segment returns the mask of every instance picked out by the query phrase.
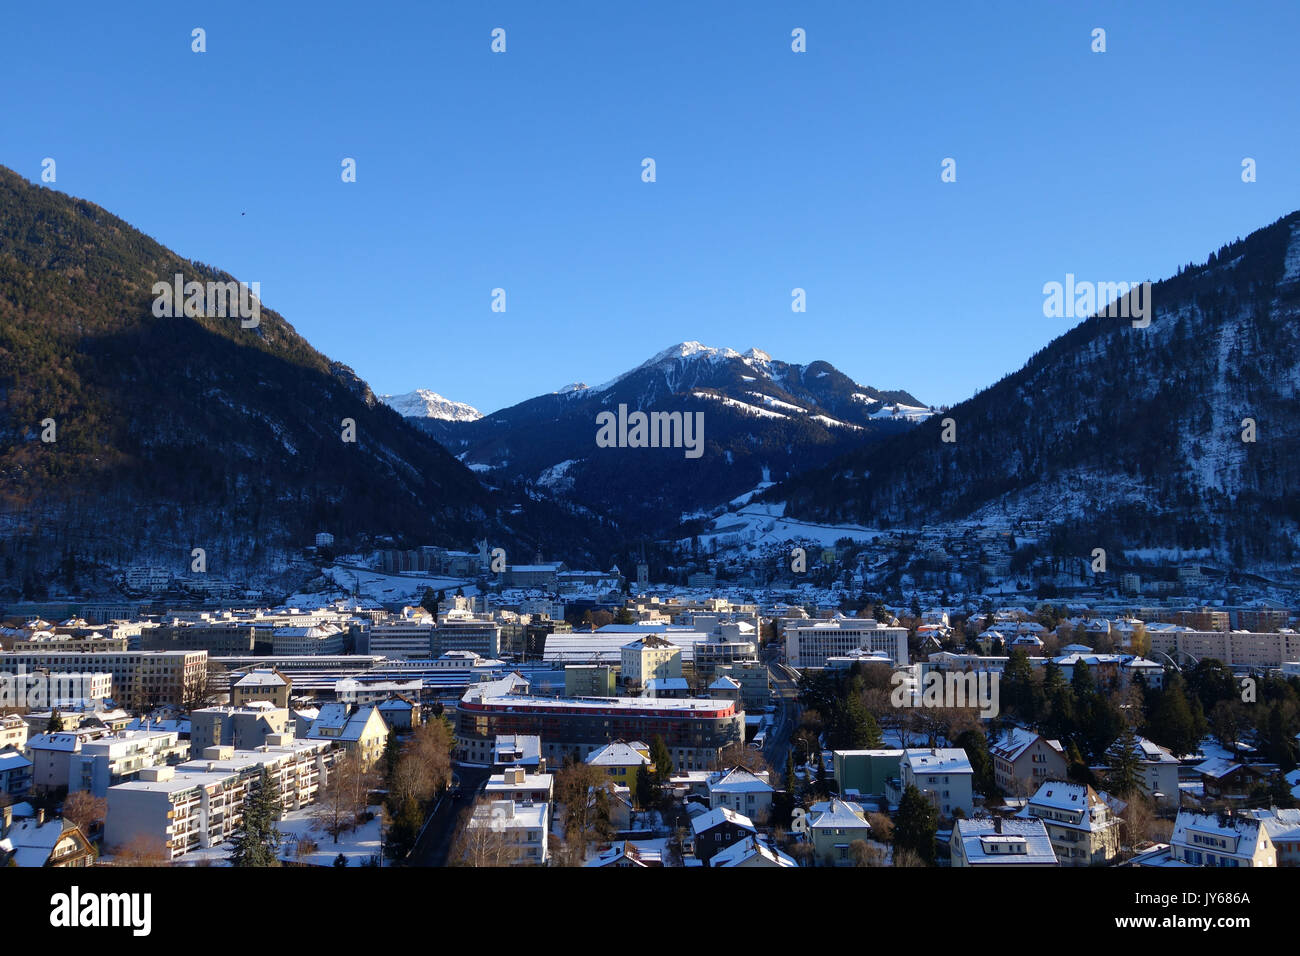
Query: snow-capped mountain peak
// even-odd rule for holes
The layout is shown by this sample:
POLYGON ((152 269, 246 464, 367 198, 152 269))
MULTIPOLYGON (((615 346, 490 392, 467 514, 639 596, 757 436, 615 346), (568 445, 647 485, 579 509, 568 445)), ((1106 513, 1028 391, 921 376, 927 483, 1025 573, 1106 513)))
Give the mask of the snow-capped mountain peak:
POLYGON ((482 413, 470 405, 450 400, 429 389, 417 389, 411 392, 395 395, 380 395, 379 399, 405 417, 434 419, 448 421, 466 422, 475 421, 483 417, 482 413))

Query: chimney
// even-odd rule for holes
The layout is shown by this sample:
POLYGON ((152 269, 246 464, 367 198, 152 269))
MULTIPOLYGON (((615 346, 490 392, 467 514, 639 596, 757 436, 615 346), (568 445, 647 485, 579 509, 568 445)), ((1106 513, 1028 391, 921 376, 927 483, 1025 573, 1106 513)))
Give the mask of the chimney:
POLYGON ((0 839, 7 833, 12 825, 12 806, 6 804, 0 811, 0 839))
POLYGON ((1002 834, 1002 825, 1003 821, 1001 816, 994 816, 994 828, 996 834, 1002 834))
POLYGON ((43 808, 37 810, 36 815, 37 826, 39 827, 43 825, 45 821, 45 812, 43 808))

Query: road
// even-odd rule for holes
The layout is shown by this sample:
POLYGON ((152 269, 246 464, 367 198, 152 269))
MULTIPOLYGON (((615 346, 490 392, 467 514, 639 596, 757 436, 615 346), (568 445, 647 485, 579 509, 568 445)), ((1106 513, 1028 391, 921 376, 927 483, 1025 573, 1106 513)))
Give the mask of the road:
POLYGON ((458 796, 444 795, 435 806, 411 852, 402 865, 408 866, 439 867, 446 865, 451 846, 456 836, 456 824, 461 814, 473 804, 485 785, 491 772, 487 767, 455 766, 460 785, 458 796))
POLYGON ((772 678, 773 698, 776 708, 773 725, 768 734, 763 756, 775 774, 784 773, 792 735, 797 726, 800 713, 795 672, 776 662, 769 662, 769 668, 772 678))

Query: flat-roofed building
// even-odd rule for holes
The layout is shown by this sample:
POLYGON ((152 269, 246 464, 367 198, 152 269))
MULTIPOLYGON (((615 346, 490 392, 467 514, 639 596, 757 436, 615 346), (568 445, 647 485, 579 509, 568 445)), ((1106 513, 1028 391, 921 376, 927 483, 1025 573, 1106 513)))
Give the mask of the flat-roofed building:
POLYGON ((883 625, 873 619, 851 619, 838 617, 831 620, 804 621, 788 624, 785 629, 787 658, 791 666, 799 669, 825 667, 828 658, 844 656, 855 650, 883 653, 888 656, 897 667, 908 665, 907 628, 883 625))
POLYGON ((216 746, 230 746, 240 750, 250 750, 265 745, 269 738, 294 734, 294 722, 289 708, 280 708, 268 701, 256 701, 242 706, 220 706, 198 709, 191 713, 191 742, 193 753, 199 754, 208 748, 216 746))
POLYGON ((70 793, 87 791, 96 797, 105 797, 109 787, 130 780, 149 768, 181 763, 190 757, 190 742, 180 740, 176 731, 136 730, 80 742, 80 750, 70 754, 67 786, 70 793))
POLYGON ((29 670, 40 668, 59 673, 107 673, 112 675, 113 698, 118 705, 141 711, 160 706, 181 706, 200 695, 207 684, 208 655, 206 651, 130 651, 93 653, 29 650, 24 649, 0 654, 0 670, 9 670, 21 663, 29 670))
POLYGON ((676 767, 690 769, 715 769, 721 751, 729 745, 744 742, 744 713, 733 702, 694 698, 654 700, 639 698, 580 699, 535 697, 525 694, 497 694, 489 684, 469 688, 457 706, 457 756, 462 761, 481 764, 491 762, 495 738, 501 734, 537 734, 541 737, 543 754, 552 766, 572 754, 583 760, 587 754, 615 740, 652 740, 656 734, 663 738, 676 767))
POLYGON ((330 742, 297 740, 287 737, 272 738, 265 747, 245 751, 227 747, 208 748, 200 758, 175 766, 156 767, 141 772, 137 779, 108 788, 104 843, 110 852, 130 845, 153 844, 171 861, 195 849, 217 846, 229 840, 242 821, 247 795, 265 767, 286 811, 314 804, 339 751, 330 742))

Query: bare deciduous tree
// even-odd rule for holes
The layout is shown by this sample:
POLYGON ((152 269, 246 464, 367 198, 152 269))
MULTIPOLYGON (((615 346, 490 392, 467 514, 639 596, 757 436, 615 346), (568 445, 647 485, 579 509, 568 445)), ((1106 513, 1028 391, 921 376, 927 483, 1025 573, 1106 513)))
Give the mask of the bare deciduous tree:
POLYGON ((513 856, 506 832, 494 823, 490 798, 480 797, 472 807, 463 812, 458 822, 457 837, 453 844, 449 860, 449 865, 475 867, 503 867, 511 865, 514 861, 513 856))
POLYGON ((79 827, 83 833, 88 835, 93 828, 104 821, 106 814, 106 800, 95 796, 88 791, 78 791, 69 795, 63 804, 62 816, 79 827))

